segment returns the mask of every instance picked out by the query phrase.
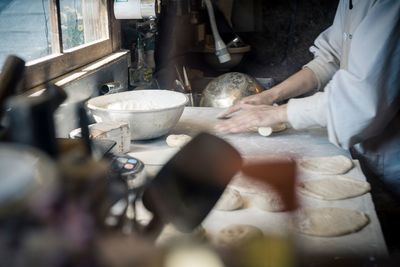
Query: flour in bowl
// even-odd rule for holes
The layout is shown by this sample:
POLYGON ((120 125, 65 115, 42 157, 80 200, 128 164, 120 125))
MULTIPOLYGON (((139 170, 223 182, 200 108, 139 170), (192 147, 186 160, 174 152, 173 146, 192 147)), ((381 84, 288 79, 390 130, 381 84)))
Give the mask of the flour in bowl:
POLYGON ((107 105, 107 109, 112 110, 151 110, 163 108, 166 106, 159 105, 161 104, 156 102, 150 101, 121 101, 119 102, 118 102, 107 105))

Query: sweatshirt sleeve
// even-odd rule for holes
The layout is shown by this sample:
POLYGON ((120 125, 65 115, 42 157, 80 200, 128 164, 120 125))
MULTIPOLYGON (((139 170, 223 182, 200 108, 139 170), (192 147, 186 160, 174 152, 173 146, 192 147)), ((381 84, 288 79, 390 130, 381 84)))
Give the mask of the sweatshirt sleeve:
POLYGON ((343 18, 346 7, 345 1, 341 1, 338 6, 337 12, 336 12, 333 24, 327 29, 319 35, 315 41, 313 46, 310 47, 310 52, 314 54, 314 59, 302 67, 304 68, 306 67, 312 70, 316 77, 318 82, 318 86, 317 89, 320 90, 330 81, 334 74, 339 68, 340 64, 342 41, 343 18))
POLYGON ((288 118, 293 127, 298 129, 317 125, 327 127, 330 141, 335 144, 344 148, 348 148, 367 139, 380 134, 400 110, 400 40, 399 36, 400 28, 400 1, 378 1, 372 6, 367 15, 359 25, 353 35, 347 70, 342 69, 336 72, 332 79, 327 85, 323 93, 319 93, 308 98, 290 100, 288 106, 288 118), (314 111, 307 113, 311 99, 318 103, 313 103, 314 111))

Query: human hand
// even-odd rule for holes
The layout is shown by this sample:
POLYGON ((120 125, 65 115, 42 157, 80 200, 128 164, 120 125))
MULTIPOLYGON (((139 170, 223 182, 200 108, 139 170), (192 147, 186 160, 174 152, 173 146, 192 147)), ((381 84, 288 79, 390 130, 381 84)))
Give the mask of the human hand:
POLYGON ((229 117, 232 113, 237 112, 242 106, 246 104, 251 105, 271 105, 275 102, 275 98, 272 91, 270 90, 266 90, 266 91, 256 94, 248 96, 240 100, 230 107, 225 110, 216 117, 219 118, 225 118, 229 117))
POLYGON ((254 128, 263 127, 267 127, 275 125, 281 123, 287 123, 287 105, 278 106, 262 105, 252 105, 240 103, 237 105, 238 109, 232 113, 230 117, 216 124, 215 128, 214 128, 217 133, 236 133, 245 132, 250 130, 254 128))

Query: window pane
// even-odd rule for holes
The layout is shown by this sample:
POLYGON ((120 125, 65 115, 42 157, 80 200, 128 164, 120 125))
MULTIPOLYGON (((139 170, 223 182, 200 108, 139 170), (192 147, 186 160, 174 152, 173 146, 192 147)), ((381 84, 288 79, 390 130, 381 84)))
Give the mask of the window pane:
POLYGON ((0 32, 1 36, 0 41, 0 65, 2 66, 7 56, 11 54, 14 54, 22 58, 26 61, 34 60, 52 53, 51 44, 51 33, 49 13, 49 0, 0 0, 0 32))
POLYGON ((64 49, 68 49, 76 47, 80 45, 107 38, 108 36, 108 25, 106 4, 106 0, 61 0, 60 3, 61 23, 63 46, 64 49))

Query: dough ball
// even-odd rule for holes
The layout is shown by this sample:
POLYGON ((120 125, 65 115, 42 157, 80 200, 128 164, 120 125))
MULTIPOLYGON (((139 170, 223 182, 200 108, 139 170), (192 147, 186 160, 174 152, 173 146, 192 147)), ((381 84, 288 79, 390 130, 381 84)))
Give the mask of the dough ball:
POLYGON ((265 136, 265 137, 269 136, 273 133, 278 132, 280 132, 287 129, 287 127, 285 123, 280 123, 282 124, 278 124, 271 127, 258 127, 257 131, 261 136, 265 136))
POLYGON ((314 157, 304 158, 299 161, 299 166, 304 169, 310 171, 320 174, 332 174, 330 175, 339 174, 343 174, 349 171, 353 166, 352 160, 342 155, 336 155, 338 156, 322 157, 314 157))
POLYGON ((164 228, 158 237, 156 241, 156 243, 162 245, 167 244, 174 241, 181 240, 195 239, 196 240, 203 241, 206 237, 206 232, 202 225, 199 226, 191 232, 189 233, 185 233, 178 230, 171 224, 167 224, 164 228))
POLYGON ((370 191, 371 188, 369 183, 365 181, 356 180, 347 178, 342 176, 335 176, 322 179, 309 180, 305 181, 299 183, 299 192, 305 195, 319 199, 328 200, 337 200, 350 198, 362 195, 370 191))
POLYGON ((243 206, 243 200, 240 194, 237 190, 230 188, 226 188, 226 189, 218 201, 215 207, 215 209, 225 211, 230 211, 234 210, 239 209, 243 206))
POLYGON ((214 241, 215 245, 224 247, 231 246, 238 246, 253 239, 258 238, 264 236, 261 230, 255 226, 242 224, 234 224, 229 226, 228 226, 219 231, 215 237, 214 241))
POLYGON ((169 135, 166 139, 166 143, 171 147, 182 147, 192 139, 189 135, 181 134, 179 135, 169 135))
POLYGON ((345 235, 359 231, 369 223, 369 217, 364 213, 357 211, 347 209, 328 207, 323 208, 305 209, 300 211, 295 218, 295 227, 299 232, 307 235, 325 237, 333 237, 345 235))
POLYGON ((266 137, 271 135, 273 131, 271 127, 258 127, 258 132, 261 136, 265 136, 266 137))
POLYGON ((263 193, 265 184, 261 182, 260 182, 243 175, 238 175, 233 179, 231 183, 231 187, 237 188, 239 192, 247 194, 254 194, 263 193))
POLYGON ((283 211, 287 209, 280 194, 271 186, 266 183, 250 178, 244 175, 237 175, 233 180, 230 186, 238 189, 241 194, 246 194, 250 204, 262 210, 272 212, 276 212, 283 211))
POLYGON ((275 191, 271 189, 270 189, 253 196, 252 201, 255 206, 260 209, 265 211, 274 212, 278 212, 286 210, 286 207, 283 201, 281 196, 275 191))

